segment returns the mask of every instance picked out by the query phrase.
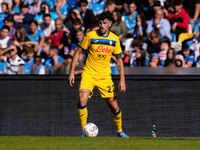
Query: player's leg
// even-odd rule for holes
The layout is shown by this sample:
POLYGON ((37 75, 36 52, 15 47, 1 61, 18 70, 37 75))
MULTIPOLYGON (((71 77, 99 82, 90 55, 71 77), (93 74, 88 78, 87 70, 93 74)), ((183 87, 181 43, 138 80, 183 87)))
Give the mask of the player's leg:
POLYGON ((87 108, 87 104, 88 98, 90 94, 90 90, 86 89, 83 89, 79 90, 79 98, 78 109, 78 113, 81 126, 81 130, 83 127, 87 122, 88 112, 87 108))
POLYGON ((116 131, 119 137, 124 137, 128 138, 129 136, 125 134, 122 130, 122 114, 120 109, 119 108, 117 101, 117 99, 113 97, 109 98, 105 98, 105 100, 112 113, 112 118, 115 125, 116 131))

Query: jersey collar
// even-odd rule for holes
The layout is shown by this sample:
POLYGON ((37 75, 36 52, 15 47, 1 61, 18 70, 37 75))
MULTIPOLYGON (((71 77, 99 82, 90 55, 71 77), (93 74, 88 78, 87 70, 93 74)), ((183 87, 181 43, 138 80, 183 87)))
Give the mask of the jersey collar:
POLYGON ((108 37, 108 36, 110 32, 110 30, 108 30, 108 34, 106 35, 104 35, 100 34, 99 29, 98 31, 99 35, 103 36, 104 37, 108 37))

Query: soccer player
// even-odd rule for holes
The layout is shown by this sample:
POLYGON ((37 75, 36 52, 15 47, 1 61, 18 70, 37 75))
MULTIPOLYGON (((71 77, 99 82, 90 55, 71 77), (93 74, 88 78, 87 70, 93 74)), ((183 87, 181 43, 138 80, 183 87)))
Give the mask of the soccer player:
POLYGON ((68 79, 70 86, 73 86, 75 78, 74 73, 76 65, 80 55, 83 51, 88 49, 88 54, 86 62, 82 72, 80 86, 79 91, 79 95, 78 112, 81 126, 81 130, 87 122, 88 113, 87 108, 88 97, 90 98, 93 94, 93 89, 95 85, 100 92, 102 98, 104 98, 106 102, 112 113, 112 117, 116 128, 117 134, 120 137, 126 137, 124 138, 130 137, 122 131, 122 115, 118 105, 115 91, 114 84, 111 78, 110 60, 113 52, 117 58, 117 62, 118 70, 120 75, 119 90, 121 92, 125 92, 126 88, 123 62, 121 56, 122 52, 119 39, 115 34, 109 31, 109 28, 111 25, 112 16, 110 12, 103 12, 98 16, 99 22, 99 30, 95 30, 87 33, 84 37, 83 41, 80 44, 80 46, 76 52, 73 58, 69 77, 68 79))

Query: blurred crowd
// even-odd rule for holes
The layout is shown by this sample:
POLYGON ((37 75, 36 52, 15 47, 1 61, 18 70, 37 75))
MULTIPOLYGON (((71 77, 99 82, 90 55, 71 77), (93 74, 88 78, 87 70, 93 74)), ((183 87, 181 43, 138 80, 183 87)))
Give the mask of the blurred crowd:
MULTIPOLYGON (((1 5, 0 10, 0 74, 69 74, 71 64, 73 56, 84 36, 88 32, 92 30, 98 30, 98 23, 97 16, 104 11, 109 11, 113 17, 112 25, 109 29, 119 37, 121 43, 123 62, 126 67, 200 67, 200 36, 199 32, 200 14, 200 0, 0 0, 1 5)), ((87 50, 80 57, 77 65, 75 74, 81 73, 87 56, 87 50)), ((112 74, 117 74, 116 60, 114 55, 110 63, 112 74)))

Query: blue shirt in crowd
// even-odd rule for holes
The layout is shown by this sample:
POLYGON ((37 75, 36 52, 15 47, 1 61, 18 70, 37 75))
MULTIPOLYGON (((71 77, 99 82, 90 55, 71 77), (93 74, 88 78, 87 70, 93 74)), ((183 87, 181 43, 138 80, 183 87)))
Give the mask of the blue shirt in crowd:
POLYGON ((44 37, 44 34, 42 30, 38 29, 37 29, 35 34, 33 35, 30 33, 28 33, 28 37, 29 37, 31 41, 34 41, 39 43, 40 41, 40 39, 43 35, 44 37))
MULTIPOLYGON (((43 18, 44 14, 43 13, 41 14, 36 14, 34 18, 35 21, 43 21, 43 18)), ((50 15, 52 20, 55 20, 57 18, 57 14, 54 12, 49 12, 50 15)))
POLYGON ((34 59, 33 59, 29 62, 30 61, 26 59, 25 61, 24 59, 25 63, 25 68, 26 74, 31 74, 31 70, 34 63, 34 59))
POLYGON ((136 24, 136 17, 138 13, 136 10, 135 12, 132 17, 133 18, 129 18, 129 14, 125 14, 124 17, 124 22, 126 23, 128 30, 129 31, 133 29, 134 29, 134 28, 136 24))
MULTIPOLYGON (((172 39, 171 36, 171 26, 168 20, 163 18, 162 18, 159 24, 161 28, 159 32, 159 35, 163 37, 166 36, 171 40, 172 39)), ((150 20, 146 30, 146 33, 149 33, 153 31, 154 28, 155 30, 156 26, 154 23, 155 19, 151 19, 153 20, 150 20)))

